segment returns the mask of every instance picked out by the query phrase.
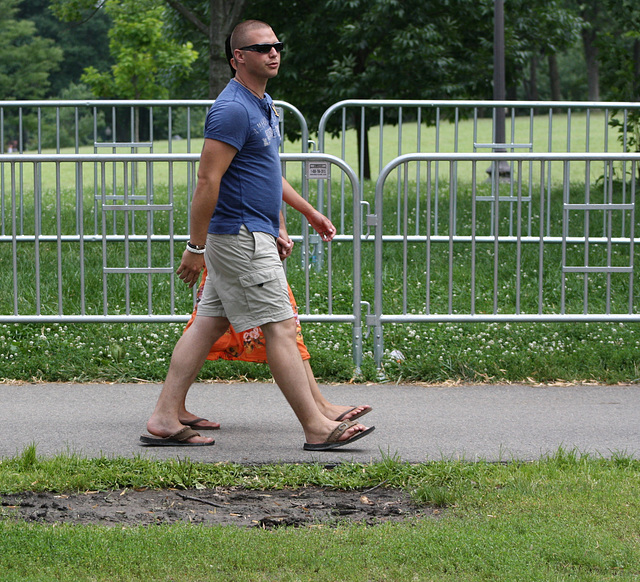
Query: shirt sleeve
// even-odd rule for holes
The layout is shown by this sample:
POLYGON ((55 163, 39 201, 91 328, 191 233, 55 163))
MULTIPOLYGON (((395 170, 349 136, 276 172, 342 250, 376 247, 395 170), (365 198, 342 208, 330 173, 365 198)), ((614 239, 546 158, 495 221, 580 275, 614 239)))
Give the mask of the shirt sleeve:
POLYGON ((249 129, 249 117, 245 107, 238 103, 232 101, 228 101, 223 103, 216 103, 209 113, 206 120, 204 137, 220 141, 228 144, 240 151, 243 147, 248 137, 247 133, 249 129))

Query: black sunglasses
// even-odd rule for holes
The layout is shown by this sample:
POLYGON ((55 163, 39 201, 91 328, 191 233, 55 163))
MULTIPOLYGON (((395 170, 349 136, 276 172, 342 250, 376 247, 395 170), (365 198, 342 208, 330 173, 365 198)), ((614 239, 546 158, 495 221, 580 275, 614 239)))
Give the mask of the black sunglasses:
POLYGON ((279 54, 283 49, 283 42, 277 42, 275 43, 267 43, 255 44, 243 47, 238 50, 256 52, 263 54, 267 54, 274 48, 279 54))

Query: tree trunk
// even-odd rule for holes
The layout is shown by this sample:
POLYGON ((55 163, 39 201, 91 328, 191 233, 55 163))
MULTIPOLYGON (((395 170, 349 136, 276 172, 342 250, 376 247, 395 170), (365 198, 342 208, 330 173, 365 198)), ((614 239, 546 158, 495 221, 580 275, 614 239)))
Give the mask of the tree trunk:
POLYGON ((560 77, 558 67, 557 58, 556 54, 548 54, 548 60, 550 83, 551 100, 556 101, 561 101, 561 96, 560 77))
POLYGON ((526 93, 525 100, 537 101, 540 99, 539 96, 537 75, 538 63, 538 55, 534 53, 531 57, 529 69, 529 76, 528 83, 525 85, 526 89, 526 93))
POLYGON ((582 36, 587 73, 588 89, 588 100, 594 102, 600 101, 599 82, 599 74, 598 51, 595 41, 597 36, 596 31, 591 28, 584 28, 582 32, 582 36))
POLYGON ((209 98, 215 99, 229 81, 229 66, 225 53, 225 41, 227 37, 238 23, 247 0, 210 0, 209 47, 209 98))
POLYGON ((230 76, 229 66, 224 55, 224 42, 226 35, 222 37, 222 45, 221 50, 217 39, 209 42, 209 87, 208 98, 215 99, 228 83, 230 76))
POLYGON ((199 32, 207 37, 209 50, 208 58, 209 64, 209 98, 215 99, 228 82, 229 78, 229 65, 226 60, 225 49, 225 40, 239 21, 247 0, 209 0, 209 24, 203 23, 199 17, 178 0, 167 0, 165 1, 199 32))

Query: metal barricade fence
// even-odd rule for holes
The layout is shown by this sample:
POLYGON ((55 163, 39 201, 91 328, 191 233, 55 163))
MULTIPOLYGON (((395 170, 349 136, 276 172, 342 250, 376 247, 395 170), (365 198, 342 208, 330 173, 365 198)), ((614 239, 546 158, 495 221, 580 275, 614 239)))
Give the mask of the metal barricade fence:
POLYGON ((374 331, 374 359, 380 368, 384 354, 383 325, 391 323, 570 321, 640 322, 636 299, 640 290, 636 281, 636 220, 635 209, 640 153, 494 153, 451 154, 405 154, 390 162, 382 171, 376 185, 374 214, 367 216, 367 224, 375 229, 375 283, 373 311, 365 320, 374 331), (505 162, 514 167, 510 182, 485 179, 485 168, 505 162), (435 177, 442 166, 448 166, 447 195, 438 194, 435 177), (386 192, 401 191, 400 207, 386 192), (550 171, 562 177, 557 183, 547 180, 550 171), (494 186, 498 190, 495 199, 485 196, 494 186), (424 186, 416 190, 416 172, 424 186), (501 190, 515 193, 503 200, 501 190), (620 167, 627 171, 620 180, 620 167))
MULTIPOLYGON (((338 156, 359 172, 362 199, 367 195, 364 189, 368 173, 373 183, 391 160, 406 153, 454 153, 529 152, 533 153, 568 152, 626 152, 634 143, 634 127, 631 113, 637 114, 640 103, 624 102, 478 101, 406 100, 354 100, 337 102, 325 111, 319 123, 318 132, 319 151, 338 156), (505 118, 505 135, 496 135, 496 119, 500 115, 505 118)), ((432 187, 438 194, 441 179, 448 188, 449 182, 448 169, 439 170, 436 162, 432 187)), ((507 181, 513 169, 512 163, 505 160, 494 177, 507 181)), ((516 194, 512 188, 500 188, 501 201, 516 202, 516 194)), ((523 183, 522 202, 529 202, 532 184, 523 183)), ((486 201, 493 201, 496 195, 495 183, 491 190, 483 194, 486 201)), ((396 204, 400 206, 402 192, 395 190, 396 204)), ((420 172, 416 172, 416 189, 421 189, 420 172)), ((550 185, 554 178, 552 171, 546 173, 550 185)), ((489 166, 486 171, 489 177, 493 173, 489 166)), ((398 234, 401 225, 396 223, 398 234)))
MULTIPOLYGON (((203 133, 205 117, 214 100, 35 100, 31 101, 0 101, 0 153, 23 153, 31 150, 41 154, 45 150, 70 153, 83 153, 82 149, 88 147, 93 151, 100 148, 123 149, 135 154, 140 148, 148 149, 153 153, 154 143, 160 140, 167 141, 168 152, 191 153, 194 139, 199 149, 203 133)), ((292 116, 302 139, 301 146, 303 153, 308 149, 308 128, 305 118, 295 106, 283 101, 275 100, 274 104, 278 113, 281 131, 284 135, 286 117, 292 116)))
MULTIPOLYGON (((90 100, 84 101, 66 100, 35 101, 0 101, 0 154, 29 153, 83 154, 118 153, 199 153, 201 148, 205 116, 214 100, 90 100)), ((305 118, 297 108, 285 101, 274 101, 279 120, 280 130, 283 136, 290 118, 301 137, 300 152, 308 151, 308 127, 305 118)), ((133 161, 129 163, 126 194, 130 202, 138 196, 145 201, 147 193, 138 194, 138 165, 133 161)), ((19 178, 16 194, 21 201, 23 194, 22 169, 19 164, 16 169, 19 178)), ((97 167, 94 172, 96 210, 102 202, 98 188, 97 167)), ((117 191, 116 185, 112 183, 112 193, 107 196, 112 200, 121 200, 126 191, 117 191)), ((4 166, 0 165, 0 188, 4 196, 4 166)), ((22 226, 25 217, 18 215, 18 226, 22 226)), ((97 221, 93 226, 94 234, 100 230, 97 221)), ((3 234, 7 228, 2 220, 0 230, 3 234)), ((280 151, 285 152, 284 140, 280 151)), ((135 231, 135 221, 131 226, 135 231)), ((189 183, 190 190, 195 186, 189 183)))
MULTIPOLYGON (((635 320, 635 185, 638 174, 637 157, 624 153, 630 142, 629 112, 640 107, 637 103, 394 101, 353 100, 336 103, 323 114, 318 133, 320 151, 307 156, 308 130, 303 115, 288 103, 278 102, 282 133, 285 117, 293 116, 302 134, 301 154, 280 153, 285 167, 299 163, 301 190, 339 229, 332 244, 324 246, 303 221, 289 230, 301 250, 300 262, 288 260, 289 277, 294 280, 302 320, 352 323, 356 368, 362 360, 362 310, 368 310, 365 327, 374 331, 374 358, 380 367, 383 352, 382 329, 387 322, 480 321, 635 320), (368 138, 379 159, 375 193, 365 193, 363 169, 368 138), (492 131, 499 111, 506 112, 508 136, 500 142, 492 131), (462 120, 472 120, 472 139, 462 140, 462 120), (375 210, 362 223, 361 211, 375 203, 375 210), (370 131, 371 110, 379 128, 370 131), (615 111, 619 133, 610 126, 615 111), (396 133, 390 148, 386 140, 390 131, 396 133), (340 139, 327 139, 335 129, 340 139)), ((211 101, 165 101, 9 102, 0 102, 0 251, 6 274, 0 320, 7 322, 81 321, 186 321, 193 304, 192 294, 178 292, 174 272, 181 250, 174 245, 187 239, 190 199, 195 184, 201 134, 199 129, 211 101), (19 139, 7 146, 10 128, 19 139), (166 152, 158 152, 160 140, 166 140, 166 152), (39 153, 25 153, 28 143, 39 153), (50 140, 51 153, 41 153, 50 140)), ((295 181, 298 170, 288 168, 295 181)))
MULTIPOLYGON (((6 154, 2 157, 5 230, 0 236, 0 261, 4 266, 2 284, 5 292, 0 299, 0 323, 45 323, 186 322, 193 307, 195 290, 191 293, 177 281, 175 272, 184 248, 189 232, 188 216, 199 153, 129 154, 6 154), (128 185, 132 163, 139 168, 135 197, 130 195, 128 185)), ((362 359, 361 277, 360 236, 338 236, 336 251, 329 242, 321 271, 307 268, 319 243, 304 219, 291 217, 288 229, 292 239, 298 243, 301 260, 292 257, 287 263, 288 277, 297 296, 301 321, 346 322, 352 326, 354 368, 359 369, 362 359)), ((358 178, 345 162, 327 154, 280 154, 284 168, 299 164, 303 196, 309 196, 308 180, 333 181, 338 170, 351 183, 353 204, 351 209, 353 233, 362 231, 358 178)))

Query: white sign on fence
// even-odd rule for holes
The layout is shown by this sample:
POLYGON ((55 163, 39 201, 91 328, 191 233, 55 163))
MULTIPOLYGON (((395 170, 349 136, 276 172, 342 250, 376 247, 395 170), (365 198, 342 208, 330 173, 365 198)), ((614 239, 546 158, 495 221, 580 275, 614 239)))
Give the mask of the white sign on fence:
POLYGON ((321 161, 317 161, 315 162, 308 162, 306 168, 306 175, 307 179, 329 179, 329 173, 330 171, 329 166, 329 162, 321 161))

